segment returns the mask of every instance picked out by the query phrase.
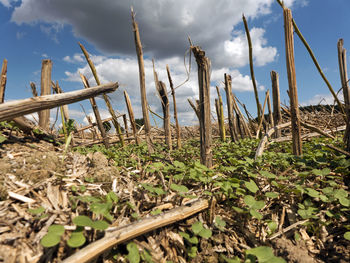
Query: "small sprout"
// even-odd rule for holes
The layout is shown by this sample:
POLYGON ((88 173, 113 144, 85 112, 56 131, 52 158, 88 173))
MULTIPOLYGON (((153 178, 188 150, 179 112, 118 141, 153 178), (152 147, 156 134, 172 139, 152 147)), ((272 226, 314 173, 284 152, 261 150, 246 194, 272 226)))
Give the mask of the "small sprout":
POLYGON ((214 223, 217 228, 222 231, 224 231, 225 225, 226 227, 226 223, 220 216, 216 216, 215 219, 214 223))
POLYGON ((183 185, 171 184, 170 187, 172 190, 182 193, 185 193, 189 191, 189 189, 187 187, 183 185))
POLYGON ((158 208, 150 213, 153 215, 157 215, 162 213, 162 211, 158 208))
POLYGON ((285 263, 285 260, 274 256, 272 248, 264 246, 259 246, 261 247, 258 247, 246 250, 246 254, 249 259, 253 262, 255 262, 255 260, 253 261, 253 257, 255 257, 257 258, 259 263, 285 263))
POLYGON ((209 229, 204 228, 202 222, 198 221, 191 225, 193 226, 191 227, 194 234, 197 235, 201 236, 202 238, 209 239, 212 235, 212 231, 209 229))
POLYGON ((76 248, 82 246, 86 241, 86 239, 83 233, 84 232, 79 230, 81 229, 76 228, 78 229, 73 232, 72 232, 70 237, 67 241, 68 246, 73 247, 71 248, 76 248))
POLYGON ((93 223, 93 222, 89 217, 85 216, 78 216, 76 217, 72 220, 75 225, 80 226, 89 226, 91 227, 93 223))
POLYGON ((45 211, 45 208, 41 206, 35 209, 30 209, 28 210, 30 214, 31 213, 33 215, 39 215, 45 211))
POLYGON ((127 257, 130 263, 139 263, 140 261, 140 256, 138 248, 136 244, 132 242, 130 242, 127 246, 128 253, 127 257))
POLYGON ((103 231, 104 230, 108 228, 109 224, 105 221, 101 220, 99 220, 92 222, 92 223, 91 227, 97 230, 103 231))
POLYGON ((47 247, 51 247, 55 246, 59 243, 64 232, 65 231, 63 226, 61 225, 51 225, 48 229, 48 233, 42 238, 40 242, 42 246, 47 247))

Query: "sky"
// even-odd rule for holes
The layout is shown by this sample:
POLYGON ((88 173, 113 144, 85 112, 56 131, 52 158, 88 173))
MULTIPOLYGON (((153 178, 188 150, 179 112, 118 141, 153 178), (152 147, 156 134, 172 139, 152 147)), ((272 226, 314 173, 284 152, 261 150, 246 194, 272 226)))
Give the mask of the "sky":
MULTIPOLYGON (((131 22, 130 7, 133 6, 139 26, 145 61, 147 99, 152 110, 161 114, 161 103, 157 95, 153 79, 152 58, 159 76, 170 91, 165 65, 169 65, 176 91, 179 120, 181 125, 193 125, 198 123, 197 118, 187 102, 188 98, 194 100, 198 98, 197 66, 193 57, 189 65, 189 35, 194 45, 200 45, 211 62, 211 108, 215 117, 214 100, 217 96, 215 86, 219 86, 225 104, 224 83, 224 73, 231 74, 233 92, 247 107, 252 115, 257 115, 252 82, 250 77, 247 41, 242 20, 242 13, 247 19, 253 45, 254 69, 261 103, 263 103, 266 91, 271 88, 270 72, 273 70, 279 73, 281 102, 286 105, 290 105, 287 93, 288 83, 286 70, 282 8, 273 0, 99 0, 0 0, 0 65, 5 57, 8 61, 7 83, 4 102, 31 97, 30 82, 34 82, 40 89, 40 72, 42 59, 51 59, 53 63, 52 80, 58 81, 64 92, 84 89, 78 73, 86 75, 92 87, 96 84, 78 44, 79 41, 86 47, 95 65, 102 83, 118 82, 120 86, 116 92, 108 94, 115 110, 120 113, 127 113, 123 92, 127 91, 130 96, 136 119, 142 117, 137 59, 131 22), (190 66, 190 72, 188 82, 186 70, 190 66)), ((341 87, 339 74, 337 52, 337 42, 339 38, 344 38, 344 48, 350 47, 349 13, 350 7, 350 0, 285 0, 284 3, 292 10, 293 16, 299 28, 312 49, 323 71, 336 91, 341 87)), ((329 92, 301 41, 294 33, 296 74, 299 103, 304 105, 334 102, 329 92)), ((84 126, 87 122, 82 107, 92 116, 92 110, 88 100, 69 105, 69 116, 84 126)), ((103 100, 97 99, 102 118, 110 117, 103 100)), ((162 126, 161 120, 151 117, 152 125, 162 126)), ((51 111, 51 120, 55 119, 56 111, 51 111)))

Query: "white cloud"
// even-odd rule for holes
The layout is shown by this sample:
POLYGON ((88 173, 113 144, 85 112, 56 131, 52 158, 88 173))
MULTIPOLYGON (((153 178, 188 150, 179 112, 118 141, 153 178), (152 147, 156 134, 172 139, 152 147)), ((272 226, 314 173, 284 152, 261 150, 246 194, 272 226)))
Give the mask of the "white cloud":
MULTIPOLYGON (((102 83, 119 81, 120 88, 110 96, 118 109, 125 109, 123 91, 127 91, 131 98, 136 117, 142 117, 141 109, 137 59, 135 55, 135 48, 131 23, 130 6, 133 5, 136 13, 136 19, 139 25, 145 58, 145 67, 147 94, 150 107, 159 113, 162 105, 156 95, 151 58, 156 57, 156 68, 160 79, 169 87, 165 67, 169 63, 175 87, 183 83, 187 76, 183 63, 183 56, 189 46, 187 36, 191 36, 193 43, 202 47, 212 62, 212 69, 211 76, 213 85, 222 85, 225 72, 232 76, 232 86, 234 91, 253 91, 250 76, 241 74, 236 68, 248 65, 248 49, 245 33, 242 29, 242 12, 246 16, 249 24, 257 18, 270 14, 272 4, 276 5, 275 0, 207 0, 204 5, 201 0, 148 0, 138 1, 130 0, 118 1, 102 0, 98 1, 88 0, 22 0, 21 4, 14 9, 11 20, 19 25, 24 24, 39 25, 41 30, 55 41, 59 42, 59 32, 67 25, 71 26, 74 35, 87 41, 99 50, 103 55, 91 55, 102 83)), ((188 98, 194 99, 198 98, 197 68, 192 58, 192 72, 188 81, 176 90, 178 109, 184 123, 195 121, 195 116, 187 101, 188 98)), ((254 62, 255 66, 263 66, 274 61, 278 54, 277 49, 269 44, 263 28, 252 27, 250 31, 253 45, 254 62)), ((77 64, 77 70, 65 72, 67 80, 81 82, 79 72, 87 76, 92 87, 96 84, 82 54, 64 56, 63 61, 77 64)), ((306 0, 289 0, 285 3, 289 6, 302 3, 306 0)), ((213 99, 216 88, 212 87, 211 91, 213 99)), ((259 85, 260 90, 265 88, 259 85)))
MULTIPOLYGON (((102 83, 114 82, 118 81, 120 88, 115 92, 108 95, 111 98, 112 102, 120 112, 126 112, 123 90, 126 90, 130 97, 136 118, 142 118, 139 82, 138 63, 136 58, 111 58, 103 56, 96 56, 92 54, 91 57, 94 63, 101 82, 102 83)), ((192 60, 192 69, 189 80, 176 89, 177 110, 181 116, 182 123, 190 123, 197 120, 187 100, 189 98, 195 101, 199 97, 197 74, 197 67, 192 60)), ((234 92, 252 92, 253 88, 250 76, 241 74, 237 69, 223 68, 211 70, 211 93, 212 105, 214 108, 214 100, 216 97, 215 85, 223 88, 224 74, 226 73, 231 75, 232 79, 232 88, 234 92)), ((159 80, 163 81, 166 85, 170 96, 170 89, 165 65, 169 65, 171 75, 175 88, 184 82, 187 78, 186 71, 182 60, 177 56, 172 58, 162 59, 155 62, 155 67, 158 74, 159 80)), ((148 102, 152 110, 156 111, 158 114, 162 114, 161 104, 156 91, 154 82, 152 61, 146 57, 144 62, 145 68, 145 76, 148 102)), ((97 85, 91 73, 89 66, 85 64, 74 72, 65 72, 68 81, 81 82, 79 74, 80 72, 88 78, 90 86, 97 85)), ((258 84, 259 90, 264 90, 264 87, 258 84)), ((172 98, 170 97, 171 106, 172 111, 172 98)))
POLYGON ((0 0, 0 3, 6 7, 9 8, 12 6, 12 2, 16 2, 18 0, 0 0))
POLYGON ((83 55, 83 54, 76 53, 76 55, 75 53, 72 57, 68 56, 66 56, 63 58, 63 62, 64 61, 68 63, 81 63, 85 61, 83 55))
POLYGON ((322 105, 330 104, 334 104, 334 97, 330 94, 317 94, 313 96, 313 97, 306 101, 299 103, 303 106, 312 105, 324 104, 322 105))
MULTIPOLYGON (((50 0, 24 0, 19 6, 15 8, 11 20, 18 24, 24 23, 33 24, 45 22, 42 29, 55 39, 57 32, 62 29, 64 25, 71 25, 75 36, 84 38, 106 54, 119 54, 130 55, 135 53, 129 6, 133 5, 136 13, 136 18, 139 24, 144 51, 148 54, 157 58, 178 56, 182 55, 188 46, 187 35, 191 36, 194 44, 200 44, 215 61, 211 53, 219 46, 223 47, 224 41, 232 41, 231 34, 237 25, 242 23, 242 12, 247 17, 248 21, 271 13, 271 6, 278 4, 273 0, 223 0, 219 1, 213 0, 202 1, 196 0, 192 1, 184 0, 148 0, 138 1, 130 0, 118 1, 102 0, 98 1, 90 0, 50 0)), ((306 0, 289 0, 285 3, 290 6, 296 3, 304 3, 306 0)))
MULTIPOLYGON (((240 32, 235 32, 232 39, 224 41, 221 46, 219 45, 216 51, 216 59, 217 65, 223 66, 240 67, 247 65, 249 62, 249 53, 247 41, 245 32, 239 31, 240 32)), ((277 50, 275 47, 267 46, 267 40, 264 36, 265 30, 261 28, 252 28, 250 31, 252 42, 254 65, 257 66, 263 66, 268 63, 273 62, 277 54, 277 50)))

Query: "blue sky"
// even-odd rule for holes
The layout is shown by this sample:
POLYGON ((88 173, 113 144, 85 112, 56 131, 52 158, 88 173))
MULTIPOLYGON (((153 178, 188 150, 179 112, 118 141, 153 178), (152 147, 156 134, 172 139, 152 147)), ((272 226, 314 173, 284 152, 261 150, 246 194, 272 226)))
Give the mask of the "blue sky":
MULTIPOLYGON (((140 28, 145 55, 146 79, 148 98, 151 108, 160 113, 161 105, 154 88, 151 58, 155 59, 160 79, 168 85, 165 68, 165 64, 169 64, 176 87, 186 79, 183 58, 188 46, 187 36, 190 35, 194 44, 202 46, 212 63, 212 99, 216 97, 215 84, 222 88, 223 74, 228 72, 233 77, 233 91, 241 101, 247 105, 249 111, 254 115, 256 110, 254 96, 249 72, 247 43, 241 18, 242 12, 246 15, 252 37, 256 79, 258 83, 260 100, 263 103, 265 92, 271 87, 270 70, 276 70, 280 76, 281 102, 289 104, 286 92, 288 85, 286 73, 282 8, 273 0, 195 0, 191 1, 183 0, 174 1, 166 0, 98 0, 0 0, 0 61, 6 58, 8 62, 8 77, 5 97, 5 101, 32 97, 29 82, 34 82, 40 87, 41 59, 51 58, 53 62, 52 80, 59 82, 62 89, 66 92, 83 88, 77 72, 85 74, 90 80, 91 86, 95 84, 77 43, 81 42, 89 50, 103 83, 117 81, 122 85, 111 97, 114 108, 121 113, 127 112, 122 91, 126 89, 131 98, 136 117, 142 117, 139 93, 137 63, 131 25, 130 6, 133 5, 140 28)), ((336 91, 340 88, 337 54, 337 40, 343 37, 345 48, 350 47, 349 15, 350 5, 349 0, 289 0, 284 2, 292 9, 294 19, 314 52, 325 74, 336 91)), ((318 104, 324 97, 327 102, 332 102, 329 90, 319 75, 302 43, 295 34, 295 59, 299 100, 300 104, 318 104)), ((190 125, 196 123, 196 118, 187 102, 187 98, 196 99, 198 95, 196 67, 193 61, 190 80, 176 90, 181 124, 190 125)), ((69 105, 71 117, 82 123, 86 123, 79 104, 83 105, 89 115, 92 111, 88 101, 69 105)), ((103 117, 108 117, 103 101, 98 99, 103 117)))

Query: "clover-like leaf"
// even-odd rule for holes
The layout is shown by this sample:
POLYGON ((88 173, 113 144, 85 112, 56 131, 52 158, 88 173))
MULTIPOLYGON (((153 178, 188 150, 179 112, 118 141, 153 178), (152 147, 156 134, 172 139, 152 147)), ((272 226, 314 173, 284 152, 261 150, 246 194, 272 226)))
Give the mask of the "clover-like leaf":
POLYGON ((215 219, 215 221, 214 222, 216 227, 222 231, 223 231, 226 225, 226 223, 220 216, 216 216, 215 219))
POLYGON ((194 223, 193 223, 191 227, 194 234, 196 235, 200 233, 204 228, 202 222, 198 221, 194 223))
POLYGON ((49 225, 48 232, 48 233, 52 233, 60 236, 63 235, 64 231, 65 231, 64 226, 60 225, 56 225, 54 224, 50 226, 49 225))
POLYGON ((68 246, 73 247, 71 248, 76 248, 82 246, 86 241, 86 239, 83 233, 84 232, 78 231, 79 232, 73 231, 75 232, 72 232, 70 237, 67 241, 68 246))
POLYGON ((127 257, 130 263, 139 263, 140 261, 140 256, 139 252, 138 247, 134 242, 130 242, 127 246, 128 253, 127 257))
POLYGON ((195 258, 197 254, 197 247, 196 246, 192 246, 188 251, 188 256, 192 258, 195 258))
POLYGON ((204 228, 197 234, 203 238, 208 239, 212 236, 212 231, 209 229, 204 228))
POLYGON ((78 216, 74 218, 72 219, 74 220, 72 220, 75 225, 80 226, 88 226, 92 227, 93 222, 90 217, 84 216, 78 216))
POLYGON ((58 235, 54 233, 47 233, 40 241, 41 245, 44 247, 51 247, 55 246, 59 243, 61 239, 61 235, 58 235))
POLYGON ((97 230, 102 230, 100 231, 107 229, 109 225, 106 221, 102 220, 98 220, 93 222, 92 223, 91 227, 97 230))

